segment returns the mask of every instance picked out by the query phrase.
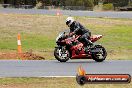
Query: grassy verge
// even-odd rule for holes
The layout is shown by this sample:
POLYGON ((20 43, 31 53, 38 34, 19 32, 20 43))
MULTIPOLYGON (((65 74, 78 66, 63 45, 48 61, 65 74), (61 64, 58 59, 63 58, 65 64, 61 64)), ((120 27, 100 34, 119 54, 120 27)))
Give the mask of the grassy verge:
POLYGON ((128 84, 87 84, 83 86, 78 85, 76 82, 75 78, 0 78, 0 88, 125 88, 123 87, 127 88, 131 88, 132 87, 132 83, 128 84))
MULTIPOLYGON (((53 52, 55 45, 55 39, 60 31, 62 31, 67 28, 65 25, 65 18, 66 20, 67 16, 60 16, 40 15, 33 15, 13 14, 0 14, 0 52, 16 52, 17 50, 17 41, 16 36, 17 38, 17 33, 21 33, 22 43, 22 48, 24 52, 31 50, 35 53, 45 57, 47 59, 54 59, 53 52)), ((101 43, 104 47, 106 47, 108 54, 108 58, 106 59, 132 59, 132 53, 131 55, 132 49, 132 39, 131 41, 132 33, 132 20, 130 19, 119 19, 99 18, 79 17, 75 17, 75 19, 84 25, 91 30, 92 34, 101 34, 105 36, 97 43, 101 43)))

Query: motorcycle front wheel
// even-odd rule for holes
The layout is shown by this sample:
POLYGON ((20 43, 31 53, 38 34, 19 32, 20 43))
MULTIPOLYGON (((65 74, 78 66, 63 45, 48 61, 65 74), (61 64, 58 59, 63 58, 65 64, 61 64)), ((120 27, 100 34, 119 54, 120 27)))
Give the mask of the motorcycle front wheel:
POLYGON ((54 51, 54 55, 57 60, 61 62, 65 62, 69 60, 70 56, 70 54, 68 50, 67 50, 63 47, 56 47, 54 51))

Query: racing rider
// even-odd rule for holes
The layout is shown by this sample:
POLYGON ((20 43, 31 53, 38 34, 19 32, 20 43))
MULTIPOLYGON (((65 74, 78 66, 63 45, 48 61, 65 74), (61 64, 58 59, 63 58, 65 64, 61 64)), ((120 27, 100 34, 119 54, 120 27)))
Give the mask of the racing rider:
POLYGON ((81 36, 78 40, 83 43, 85 47, 85 51, 87 51, 91 46, 92 48, 93 44, 90 40, 91 32, 78 22, 73 19, 75 18, 71 17, 68 17, 66 20, 66 25, 70 28, 70 32, 69 35, 71 36, 75 34, 77 35, 81 35, 81 36))

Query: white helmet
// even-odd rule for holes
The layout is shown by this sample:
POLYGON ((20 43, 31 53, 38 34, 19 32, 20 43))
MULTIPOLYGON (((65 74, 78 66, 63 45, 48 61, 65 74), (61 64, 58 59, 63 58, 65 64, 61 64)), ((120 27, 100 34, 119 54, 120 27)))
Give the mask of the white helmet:
POLYGON ((72 17, 68 17, 66 20, 66 26, 67 24, 70 28, 70 25, 74 22, 74 18, 72 17))

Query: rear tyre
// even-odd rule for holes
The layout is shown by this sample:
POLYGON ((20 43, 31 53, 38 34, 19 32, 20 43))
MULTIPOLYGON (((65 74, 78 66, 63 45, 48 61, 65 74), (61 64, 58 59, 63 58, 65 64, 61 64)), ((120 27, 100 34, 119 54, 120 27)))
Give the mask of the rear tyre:
POLYGON ((57 47, 56 49, 55 47, 54 54, 55 58, 59 61, 61 62, 65 62, 69 60, 70 56, 70 55, 69 51, 62 47, 62 48, 57 47))
POLYGON ((95 45, 95 47, 91 50, 97 51, 99 52, 92 52, 92 56, 93 60, 97 61, 95 62, 100 62, 104 61, 107 55, 106 49, 100 45, 95 45))

